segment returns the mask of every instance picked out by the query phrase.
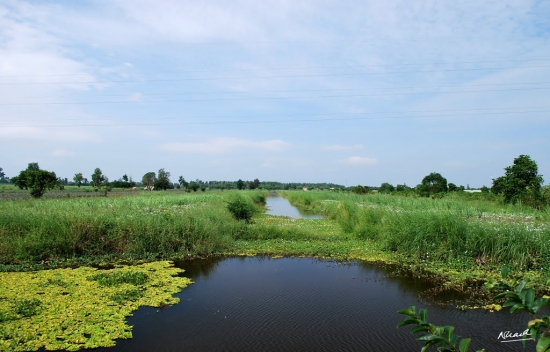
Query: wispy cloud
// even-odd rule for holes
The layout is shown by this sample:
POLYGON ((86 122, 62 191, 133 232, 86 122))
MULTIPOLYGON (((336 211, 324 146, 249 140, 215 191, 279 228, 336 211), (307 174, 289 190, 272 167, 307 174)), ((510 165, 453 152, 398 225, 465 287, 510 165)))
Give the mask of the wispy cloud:
POLYGON ((247 149, 267 151, 280 151, 290 146, 290 144, 280 140, 255 141, 235 138, 217 138, 202 142, 197 142, 193 143, 187 142, 183 142, 165 143, 160 145, 159 149, 164 151, 182 153, 202 153, 211 154, 226 153, 241 149, 247 149))

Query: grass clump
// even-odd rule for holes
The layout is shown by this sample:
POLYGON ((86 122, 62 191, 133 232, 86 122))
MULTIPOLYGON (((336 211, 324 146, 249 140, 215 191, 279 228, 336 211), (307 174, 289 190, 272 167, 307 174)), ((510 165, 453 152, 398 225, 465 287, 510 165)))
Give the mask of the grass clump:
POLYGON ((126 271, 122 272, 100 273, 86 278, 90 281, 96 281, 102 286, 115 286, 123 284, 130 284, 138 286, 146 283, 148 279, 148 275, 140 271, 126 271))
POLYGON ((35 315, 37 312, 38 307, 41 305, 41 301, 35 298, 31 298, 33 299, 24 299, 16 302, 14 309, 14 312, 19 315, 23 317, 28 318, 35 315))
POLYGON ((131 301, 134 302, 144 296, 144 291, 136 288, 130 288, 132 289, 127 289, 120 292, 118 292, 114 294, 109 297, 110 299, 111 300, 119 304, 122 304, 127 301, 131 301))

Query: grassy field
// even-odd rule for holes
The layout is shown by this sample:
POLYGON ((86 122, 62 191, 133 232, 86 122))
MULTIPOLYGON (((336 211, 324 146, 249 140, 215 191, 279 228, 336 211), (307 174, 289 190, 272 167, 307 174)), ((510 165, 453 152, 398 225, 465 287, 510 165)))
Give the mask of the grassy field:
POLYGON ((550 271, 550 211, 500 203, 475 196, 456 196, 434 199, 388 195, 360 195, 325 191, 281 193, 296 206, 323 214, 323 220, 293 220, 260 214, 267 191, 238 191, 250 202, 255 204, 257 212, 250 224, 234 219, 227 207, 227 202, 234 198, 237 191, 191 193, 171 192, 127 192, 133 196, 47 198, 38 200, 5 200, 0 203, 0 269, 4 271, 22 270, 40 267, 54 267, 102 262, 185 258, 197 256, 247 254, 288 255, 306 255, 350 259, 357 258, 406 263, 410 265, 470 272, 474 269, 497 270, 505 264, 515 270, 548 275, 550 271))
MULTIPOLYGON (((74 350, 84 347, 111 346, 115 338, 130 337, 129 327, 124 324, 124 317, 140 305, 161 305, 169 300, 165 294, 187 284, 179 281, 162 288, 171 281, 172 269, 165 260, 220 255, 312 256, 342 260, 363 260, 392 265, 397 275, 406 275, 436 283, 433 296, 446 290, 470 294, 470 306, 489 303, 491 297, 482 285, 486 280, 498 278, 501 266, 508 265, 516 274, 522 273, 539 292, 549 292, 546 281, 550 271, 550 211, 503 204, 496 199, 487 199, 477 196, 457 196, 435 199, 386 195, 360 195, 323 191, 281 193, 295 205, 324 215, 320 220, 274 217, 263 214, 266 191, 230 191, 187 193, 177 192, 128 192, 109 197, 93 196, 48 197, 36 200, 10 195, 22 191, 2 189, 11 194, 0 202, 0 283, 0 328, 0 346, 15 350, 35 349, 41 346, 74 350), (137 277, 139 282, 115 283, 104 308, 98 309, 98 321, 114 314, 117 318, 109 331, 98 330, 103 323, 89 323, 84 329, 59 332, 48 321, 57 319, 59 300, 67 299, 63 306, 88 314, 96 312, 82 310, 82 302, 91 307, 92 297, 100 297, 109 285, 102 282, 101 274, 111 279, 137 277), (236 199, 237 195, 257 210, 250 222, 236 220, 228 209, 228 203, 236 199), (121 266, 121 264, 162 263, 157 269, 148 268, 139 276, 139 266, 121 266), (89 265, 116 263, 117 268, 99 273, 89 265), (155 281, 153 274, 164 277, 162 286, 155 281), (161 287, 164 293, 155 293, 150 287, 161 287), (79 298, 81 293, 89 296, 79 298)), ((80 327, 79 318, 81 313, 71 313, 64 323, 80 327)), ((84 195, 91 192, 75 190, 84 195)))

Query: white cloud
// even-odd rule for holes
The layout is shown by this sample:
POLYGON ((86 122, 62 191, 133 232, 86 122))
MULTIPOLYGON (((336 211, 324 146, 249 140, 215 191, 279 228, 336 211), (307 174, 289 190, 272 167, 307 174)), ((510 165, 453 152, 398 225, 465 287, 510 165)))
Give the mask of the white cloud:
POLYGON ((170 152, 187 153, 203 153, 210 154, 225 153, 240 149, 247 149, 267 151, 280 151, 291 145, 281 140, 254 141, 234 138, 216 138, 203 142, 194 142, 196 143, 184 142, 164 143, 159 146, 159 149, 170 152))
POLYGON ((345 158, 342 162, 349 164, 362 165, 374 165, 378 163, 377 159, 375 158, 364 157, 356 156, 345 158))

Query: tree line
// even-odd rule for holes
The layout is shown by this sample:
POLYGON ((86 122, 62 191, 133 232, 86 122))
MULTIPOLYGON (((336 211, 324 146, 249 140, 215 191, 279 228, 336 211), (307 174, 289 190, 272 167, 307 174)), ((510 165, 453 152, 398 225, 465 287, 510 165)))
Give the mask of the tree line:
MULTIPOLYGON (((538 208, 542 207, 546 205, 550 205, 550 191, 549 186, 543 187, 543 179, 542 175, 538 174, 538 167, 536 162, 526 155, 521 155, 514 159, 513 165, 506 167, 504 175, 494 179, 491 188, 484 186, 479 190, 483 193, 490 193, 503 196, 504 202, 513 204, 520 203, 538 208)), ((458 186, 453 183, 448 183, 446 178, 439 173, 433 172, 423 178, 422 182, 414 188, 403 185, 394 186, 388 183, 382 183, 380 187, 369 187, 360 185, 350 188, 350 191, 359 194, 365 194, 374 191, 387 194, 396 193, 415 194, 424 197, 428 197, 437 198, 442 197, 447 193, 469 190, 469 186, 458 186)))
MULTIPOLYGON (((330 183, 285 183, 270 181, 260 182, 257 178, 251 181, 244 181, 240 179, 236 181, 202 181, 197 179, 188 183, 183 176, 179 176, 177 184, 170 181, 171 173, 162 168, 156 173, 152 171, 144 174, 140 183, 134 181, 125 174, 120 179, 110 182, 107 176, 103 174, 100 168, 96 168, 91 176, 91 182, 80 173, 74 174, 73 181, 75 186, 91 185, 96 192, 103 192, 105 196, 113 188, 133 188, 140 186, 148 190, 155 190, 182 189, 188 192, 208 189, 229 190, 234 189, 241 190, 248 189, 283 190, 306 189, 326 189, 345 190, 343 186, 330 183)), ((484 193, 490 193, 503 196, 505 203, 516 203, 520 202, 535 207, 541 207, 550 204, 550 191, 548 187, 543 188, 543 176, 538 174, 538 167, 535 161, 526 155, 521 155, 514 159, 514 164, 505 168, 505 174, 494 180, 491 188, 484 186, 480 189, 484 193)), ((357 186, 346 189, 352 192, 360 194, 365 194, 375 191, 382 193, 389 193, 414 194, 424 197, 438 198, 443 196, 447 193, 468 190, 469 186, 458 186, 453 183, 448 183, 446 178, 439 173, 433 172, 423 178, 422 182, 413 188, 404 184, 395 186, 388 183, 382 183, 380 187, 357 186)), ((59 179, 54 172, 40 169, 38 163, 29 163, 27 169, 20 172, 18 176, 12 177, 10 181, 21 189, 30 190, 30 195, 35 198, 40 198, 48 190, 58 188, 62 189, 65 185, 69 184, 67 179, 59 179)), ((0 167, 0 181, 5 182, 7 178, 0 167)))

